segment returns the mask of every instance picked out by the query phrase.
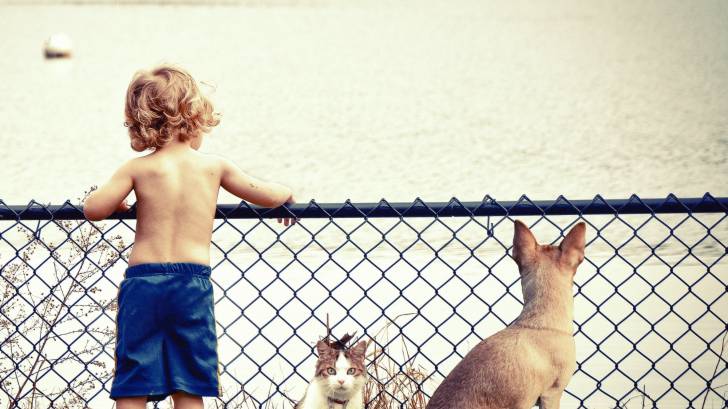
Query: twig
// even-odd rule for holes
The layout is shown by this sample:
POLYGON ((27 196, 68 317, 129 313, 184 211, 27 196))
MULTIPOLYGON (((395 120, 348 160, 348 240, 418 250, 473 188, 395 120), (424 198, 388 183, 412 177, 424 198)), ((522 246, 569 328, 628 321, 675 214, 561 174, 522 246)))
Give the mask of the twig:
POLYGON ((728 335, 728 331, 724 330, 723 335, 721 342, 721 349, 714 369, 713 374, 708 382, 708 388, 705 393, 702 404, 701 409, 704 409, 708 394, 711 390, 715 391, 716 388, 711 387, 711 383, 716 379, 718 368, 724 352, 726 344, 726 335, 728 335))

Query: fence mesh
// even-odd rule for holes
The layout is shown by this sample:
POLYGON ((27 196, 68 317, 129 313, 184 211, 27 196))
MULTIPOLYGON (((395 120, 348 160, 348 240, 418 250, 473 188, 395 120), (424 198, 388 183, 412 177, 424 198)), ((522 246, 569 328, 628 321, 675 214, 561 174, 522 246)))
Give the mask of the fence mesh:
MULTIPOLYGON (((514 217, 529 223, 540 243, 556 243, 579 219, 588 222, 586 258, 575 276, 575 333, 578 367, 562 400, 563 407, 595 408, 618 407, 701 408, 726 407, 728 388, 725 345, 728 313, 728 219, 728 199, 706 195, 701 198, 638 199, 570 201, 562 197, 550 202, 533 202, 525 196, 515 202, 499 202, 487 197, 483 202, 414 203, 324 204, 310 203, 272 210, 242 204, 218 206, 211 249, 222 397, 206 401, 213 407, 288 407, 302 396, 314 370, 314 343, 326 334, 327 318, 334 336, 355 332, 357 338, 371 340, 367 358, 369 378, 365 395, 370 407, 421 407, 443 378, 478 341, 503 328, 521 312, 522 300, 518 271, 510 256, 514 217), (288 228, 275 222, 275 217, 286 214, 298 216, 300 222, 288 228)), ((11 206, 0 201, 0 407, 107 407, 114 363, 116 296, 134 237, 134 211, 95 224, 84 219, 80 206, 74 204, 11 206)), ((170 407, 168 400, 154 406, 170 407)))

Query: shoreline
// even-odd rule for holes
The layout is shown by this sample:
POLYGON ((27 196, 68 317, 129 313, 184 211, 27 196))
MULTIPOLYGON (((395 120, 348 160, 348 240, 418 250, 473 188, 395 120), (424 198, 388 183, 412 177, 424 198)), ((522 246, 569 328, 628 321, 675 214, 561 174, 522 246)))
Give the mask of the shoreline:
POLYGON ((26 0, 0 0, 0 6, 83 6, 87 5, 91 6, 95 5, 114 6, 254 6, 272 7, 287 6, 318 6, 329 3, 323 0, 26 0))

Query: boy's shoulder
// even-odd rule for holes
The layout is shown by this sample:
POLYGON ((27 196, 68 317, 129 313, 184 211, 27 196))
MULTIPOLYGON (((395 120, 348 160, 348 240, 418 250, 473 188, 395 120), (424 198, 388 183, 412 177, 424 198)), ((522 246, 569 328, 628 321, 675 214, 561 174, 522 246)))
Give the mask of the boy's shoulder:
MULTIPOLYGON (((154 166, 161 162, 165 162, 178 155, 175 154, 171 155, 157 155, 153 152, 152 152, 145 155, 132 158, 126 161, 121 167, 136 168, 154 166)), ((196 156, 200 160, 212 162, 219 162, 225 159, 218 155, 208 153, 196 152, 192 152, 191 154, 196 156)))
POLYGON ((153 166, 155 161, 151 158, 151 154, 142 156, 131 158, 122 163, 118 168, 117 173, 133 178, 153 166))
POLYGON ((200 155, 222 169, 224 169, 227 167, 235 165, 231 160, 223 156, 216 154, 210 153, 206 153, 198 152, 199 156, 200 155))
MULTIPOLYGON (((129 159, 120 166, 119 170, 124 173, 132 177, 145 174, 149 172, 155 173, 160 170, 160 166, 165 166, 159 162, 168 160, 152 153, 129 159)), ((209 169, 213 168, 219 171, 223 171, 234 163, 230 160, 222 156, 216 154, 197 152, 192 153, 198 158, 194 160, 199 162, 202 166, 209 169)))
POLYGON ((150 162, 150 158, 151 154, 146 155, 129 159, 120 166, 120 168, 132 173, 137 170, 138 170, 142 167, 146 166, 150 162))
POLYGON ((214 153, 209 153, 196 151, 195 154, 199 155, 200 157, 208 159, 212 161, 220 161, 226 159, 222 156, 214 153))

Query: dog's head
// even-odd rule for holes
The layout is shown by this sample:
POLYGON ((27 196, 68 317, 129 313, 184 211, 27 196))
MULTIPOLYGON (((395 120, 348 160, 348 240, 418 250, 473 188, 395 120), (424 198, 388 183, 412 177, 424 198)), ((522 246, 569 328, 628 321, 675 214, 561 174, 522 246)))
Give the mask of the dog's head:
POLYGON ((520 220, 516 220, 514 228, 513 248, 512 255, 518 265, 522 281, 533 275, 550 275, 557 274, 563 278, 568 278, 571 284, 577 268, 584 259, 585 237, 586 226, 584 222, 580 222, 573 227, 558 246, 548 245, 539 245, 530 229, 520 220))

